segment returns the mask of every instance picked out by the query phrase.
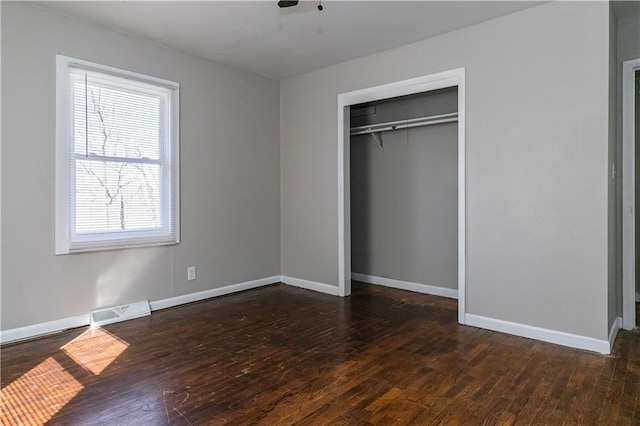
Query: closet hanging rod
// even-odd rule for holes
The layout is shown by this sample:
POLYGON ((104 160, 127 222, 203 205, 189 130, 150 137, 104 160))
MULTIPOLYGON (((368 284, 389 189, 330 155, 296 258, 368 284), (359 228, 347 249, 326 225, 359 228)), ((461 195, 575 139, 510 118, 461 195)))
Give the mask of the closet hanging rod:
POLYGON ((353 127, 350 130, 350 135, 360 135, 409 128, 453 122, 458 121, 458 112, 449 113, 417 118, 387 122, 383 123, 353 127))

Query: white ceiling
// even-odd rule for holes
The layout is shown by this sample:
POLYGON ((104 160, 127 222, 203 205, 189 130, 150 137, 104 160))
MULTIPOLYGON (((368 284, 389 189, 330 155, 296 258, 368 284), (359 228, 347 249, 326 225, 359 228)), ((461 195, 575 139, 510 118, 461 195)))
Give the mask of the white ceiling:
POLYGON ((296 7, 285 9, 277 8, 277 0, 264 1, 168 1, 164 2, 126 1, 96 2, 92 1, 36 2, 37 5, 123 32, 150 40, 160 45, 174 47, 200 56, 276 79, 280 79, 382 51, 482 22, 543 3, 531 1, 379 1, 323 1, 324 11, 317 11, 317 1, 303 1, 296 7))

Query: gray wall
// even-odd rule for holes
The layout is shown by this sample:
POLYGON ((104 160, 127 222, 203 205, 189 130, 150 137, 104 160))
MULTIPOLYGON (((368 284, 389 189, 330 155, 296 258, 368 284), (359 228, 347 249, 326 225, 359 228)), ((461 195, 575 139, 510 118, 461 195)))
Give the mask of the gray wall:
MULTIPOLYGON (((352 272, 448 288, 457 289, 457 123, 448 123, 423 127, 398 130, 379 134, 385 149, 380 149, 371 135, 351 136, 351 210, 352 272)), ((457 111, 457 90, 448 91, 377 103, 375 114, 351 118, 351 125, 371 124, 457 111)))
POLYGON ((618 67, 617 52, 617 16, 613 7, 613 3, 609 3, 609 99, 608 106, 609 110, 608 135, 609 148, 608 152, 610 168, 609 172, 608 199, 608 209, 609 213, 608 228, 609 237, 608 266, 609 273, 608 278, 608 324, 610 329, 618 316, 621 316, 621 298, 622 292, 618 253, 621 253, 621 234, 619 226, 620 219, 621 193, 619 189, 619 179, 613 175, 613 168, 615 163, 615 170, 621 170, 621 160, 618 156, 617 123, 617 71, 618 67))
MULTIPOLYGON (((621 19, 617 22, 617 33, 618 79, 617 90, 618 98, 617 100, 620 114, 618 114, 618 155, 619 161, 621 161, 622 151, 621 147, 622 143, 621 139, 622 133, 622 105, 621 84, 622 80, 620 74, 622 69, 621 64, 625 60, 640 58, 640 17, 634 16, 621 19)), ((640 293, 640 262, 636 262, 636 291, 640 293)), ((636 227, 636 239, 640 242, 640 228, 636 227)), ((618 187, 621 191, 621 173, 619 173, 618 187)), ((619 232, 621 236, 621 211, 618 220, 620 224, 620 228, 619 232)), ((618 267, 621 275, 622 266, 620 261, 618 267)), ((621 303, 622 299, 621 292, 619 296, 621 303)), ((619 250, 623 250, 620 244, 619 250)))
POLYGON ((603 2, 553 2, 431 39, 284 80, 281 85, 282 274, 333 285, 338 284, 337 191, 337 94, 460 67, 466 67, 467 101, 467 313, 603 339, 608 336, 608 154, 609 5, 603 2))
POLYGON ((624 61, 630 59, 640 58, 640 18, 636 16, 637 17, 627 17, 619 20, 618 23, 617 35, 618 57, 619 61, 624 61))
POLYGON ((455 112, 458 110, 457 103, 457 88, 447 88, 428 92, 382 100, 374 102, 351 106, 350 123, 351 127, 361 126, 392 121, 402 120, 455 112))
POLYGON ((155 300, 280 274, 280 221, 279 82, 234 69, 62 16, 28 5, 3 2, 2 7, 2 257, 2 329, 8 329, 87 313, 91 308, 146 299, 155 300), (181 244, 169 247, 108 251, 54 257, 55 58, 56 52, 179 82, 181 87, 181 244), (192 282, 186 282, 186 267, 197 265, 199 278, 192 282))

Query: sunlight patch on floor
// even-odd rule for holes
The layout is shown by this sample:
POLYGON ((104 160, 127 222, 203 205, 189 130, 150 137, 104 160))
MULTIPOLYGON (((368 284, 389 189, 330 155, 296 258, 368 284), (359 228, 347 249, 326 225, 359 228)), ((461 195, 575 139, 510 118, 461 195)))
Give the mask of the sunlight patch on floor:
POLYGON ((83 389, 82 385, 54 359, 50 357, 11 383, 0 391, 2 407, 0 415, 0 425, 44 424, 49 420, 79 392, 83 389))
POLYGON ((60 348, 72 359, 79 365, 97 375, 98 375, 116 359, 129 345, 129 344, 103 329, 99 327, 93 327, 60 348))
POLYGON ((0 420, 0 425, 27 425, 44 424, 50 420, 70 401, 84 388, 82 374, 100 375, 120 354, 126 350, 129 344, 116 336, 99 327, 92 327, 60 348, 62 353, 55 357, 63 357, 67 356, 85 372, 76 377, 51 356, 0 390, 1 399, 0 420))

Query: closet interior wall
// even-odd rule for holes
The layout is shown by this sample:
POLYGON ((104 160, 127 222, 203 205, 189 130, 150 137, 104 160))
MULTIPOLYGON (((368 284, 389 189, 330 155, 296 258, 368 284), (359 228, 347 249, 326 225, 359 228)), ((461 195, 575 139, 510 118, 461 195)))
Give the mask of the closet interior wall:
MULTIPOLYGON (((376 133, 383 146, 381 147, 371 134, 352 135, 350 139, 352 272, 373 277, 379 277, 457 290, 457 148, 457 121, 376 133)), ((431 92, 351 106, 351 128, 366 125, 457 112, 457 88, 451 88, 431 92)))

